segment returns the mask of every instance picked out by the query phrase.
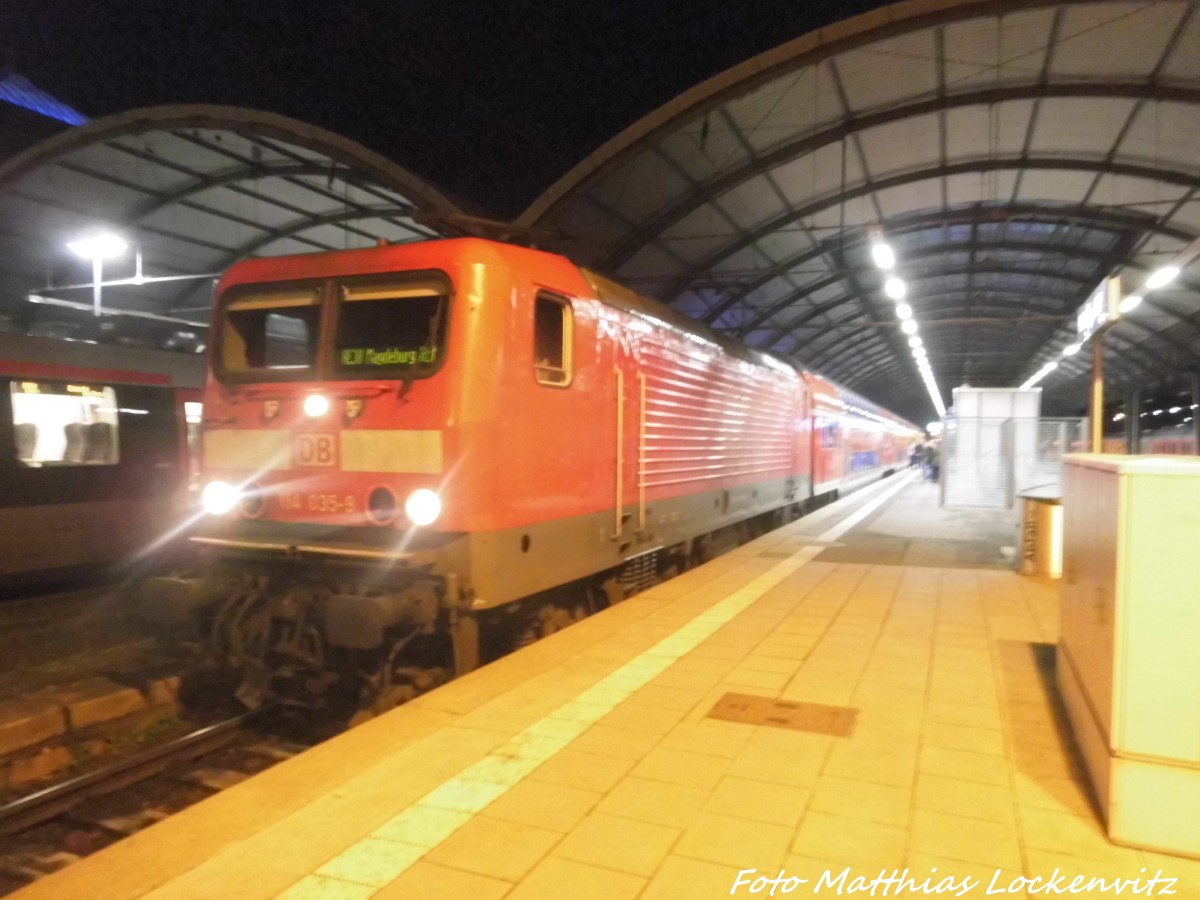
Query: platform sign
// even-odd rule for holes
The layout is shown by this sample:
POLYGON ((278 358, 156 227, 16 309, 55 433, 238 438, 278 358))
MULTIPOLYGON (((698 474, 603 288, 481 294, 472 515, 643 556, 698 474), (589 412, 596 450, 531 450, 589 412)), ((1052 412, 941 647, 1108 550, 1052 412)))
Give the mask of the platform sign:
POLYGON ((1117 319, 1119 314, 1118 309, 1121 297, 1120 281, 1119 277, 1104 278, 1080 309, 1077 315, 1077 343, 1084 343, 1098 331, 1117 319))

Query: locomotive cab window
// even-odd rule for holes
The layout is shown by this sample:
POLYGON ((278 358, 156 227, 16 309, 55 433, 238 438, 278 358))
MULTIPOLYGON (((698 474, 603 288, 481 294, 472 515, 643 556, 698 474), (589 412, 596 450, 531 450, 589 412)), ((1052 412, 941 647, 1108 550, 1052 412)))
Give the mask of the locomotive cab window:
POLYGON ((258 286, 239 290, 224 307, 220 359, 224 373, 257 380, 297 377, 315 366, 319 341, 320 301, 317 287, 272 289, 258 286))
POLYGON ((415 272, 341 284, 334 364, 338 375, 347 378, 422 378, 430 376, 438 369, 445 354, 444 344, 450 297, 449 281, 439 273, 415 272))
POLYGON ((534 370, 538 382, 546 385, 565 386, 570 383, 572 358, 571 351, 573 318, 570 304, 564 299, 540 293, 535 300, 534 323, 534 370))
POLYGON ((95 465, 115 465, 119 462, 118 409, 114 388, 108 386, 32 381, 13 381, 10 388, 15 457, 19 463, 30 468, 95 465))

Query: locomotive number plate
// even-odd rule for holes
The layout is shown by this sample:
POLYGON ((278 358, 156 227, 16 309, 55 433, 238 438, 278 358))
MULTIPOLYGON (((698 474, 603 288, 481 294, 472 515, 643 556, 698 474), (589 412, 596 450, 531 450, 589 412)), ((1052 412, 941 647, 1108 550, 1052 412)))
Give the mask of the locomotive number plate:
POLYGON ((336 465, 336 443, 334 434, 316 433, 301 433, 293 436, 292 449, 293 465, 297 467, 332 467, 336 465))

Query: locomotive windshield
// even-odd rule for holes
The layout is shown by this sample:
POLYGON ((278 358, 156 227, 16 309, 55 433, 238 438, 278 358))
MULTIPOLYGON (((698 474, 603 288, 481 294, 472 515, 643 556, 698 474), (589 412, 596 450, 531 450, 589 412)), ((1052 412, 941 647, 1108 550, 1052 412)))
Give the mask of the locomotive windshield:
POLYGON ((409 273, 397 276, 341 284, 334 364, 339 375, 346 378, 422 378, 433 374, 441 364, 450 290, 446 277, 433 273, 409 273))
POLYGON ((301 377, 314 368, 319 344, 320 288, 316 285, 281 287, 256 286, 238 291, 225 306, 221 334, 220 360, 225 373, 248 380, 271 380, 301 377))

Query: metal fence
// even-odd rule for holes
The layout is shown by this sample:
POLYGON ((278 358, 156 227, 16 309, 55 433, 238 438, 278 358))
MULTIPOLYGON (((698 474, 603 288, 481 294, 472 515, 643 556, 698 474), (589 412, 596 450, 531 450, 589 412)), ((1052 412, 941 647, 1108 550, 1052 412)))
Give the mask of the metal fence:
POLYGON ((941 506, 1013 509, 1016 496, 1033 489, 1048 495, 1056 494, 1061 486, 1063 454, 1086 450, 1086 420, 1073 419, 1019 418, 998 419, 974 418, 957 421, 952 418, 946 421, 941 444, 941 506))

